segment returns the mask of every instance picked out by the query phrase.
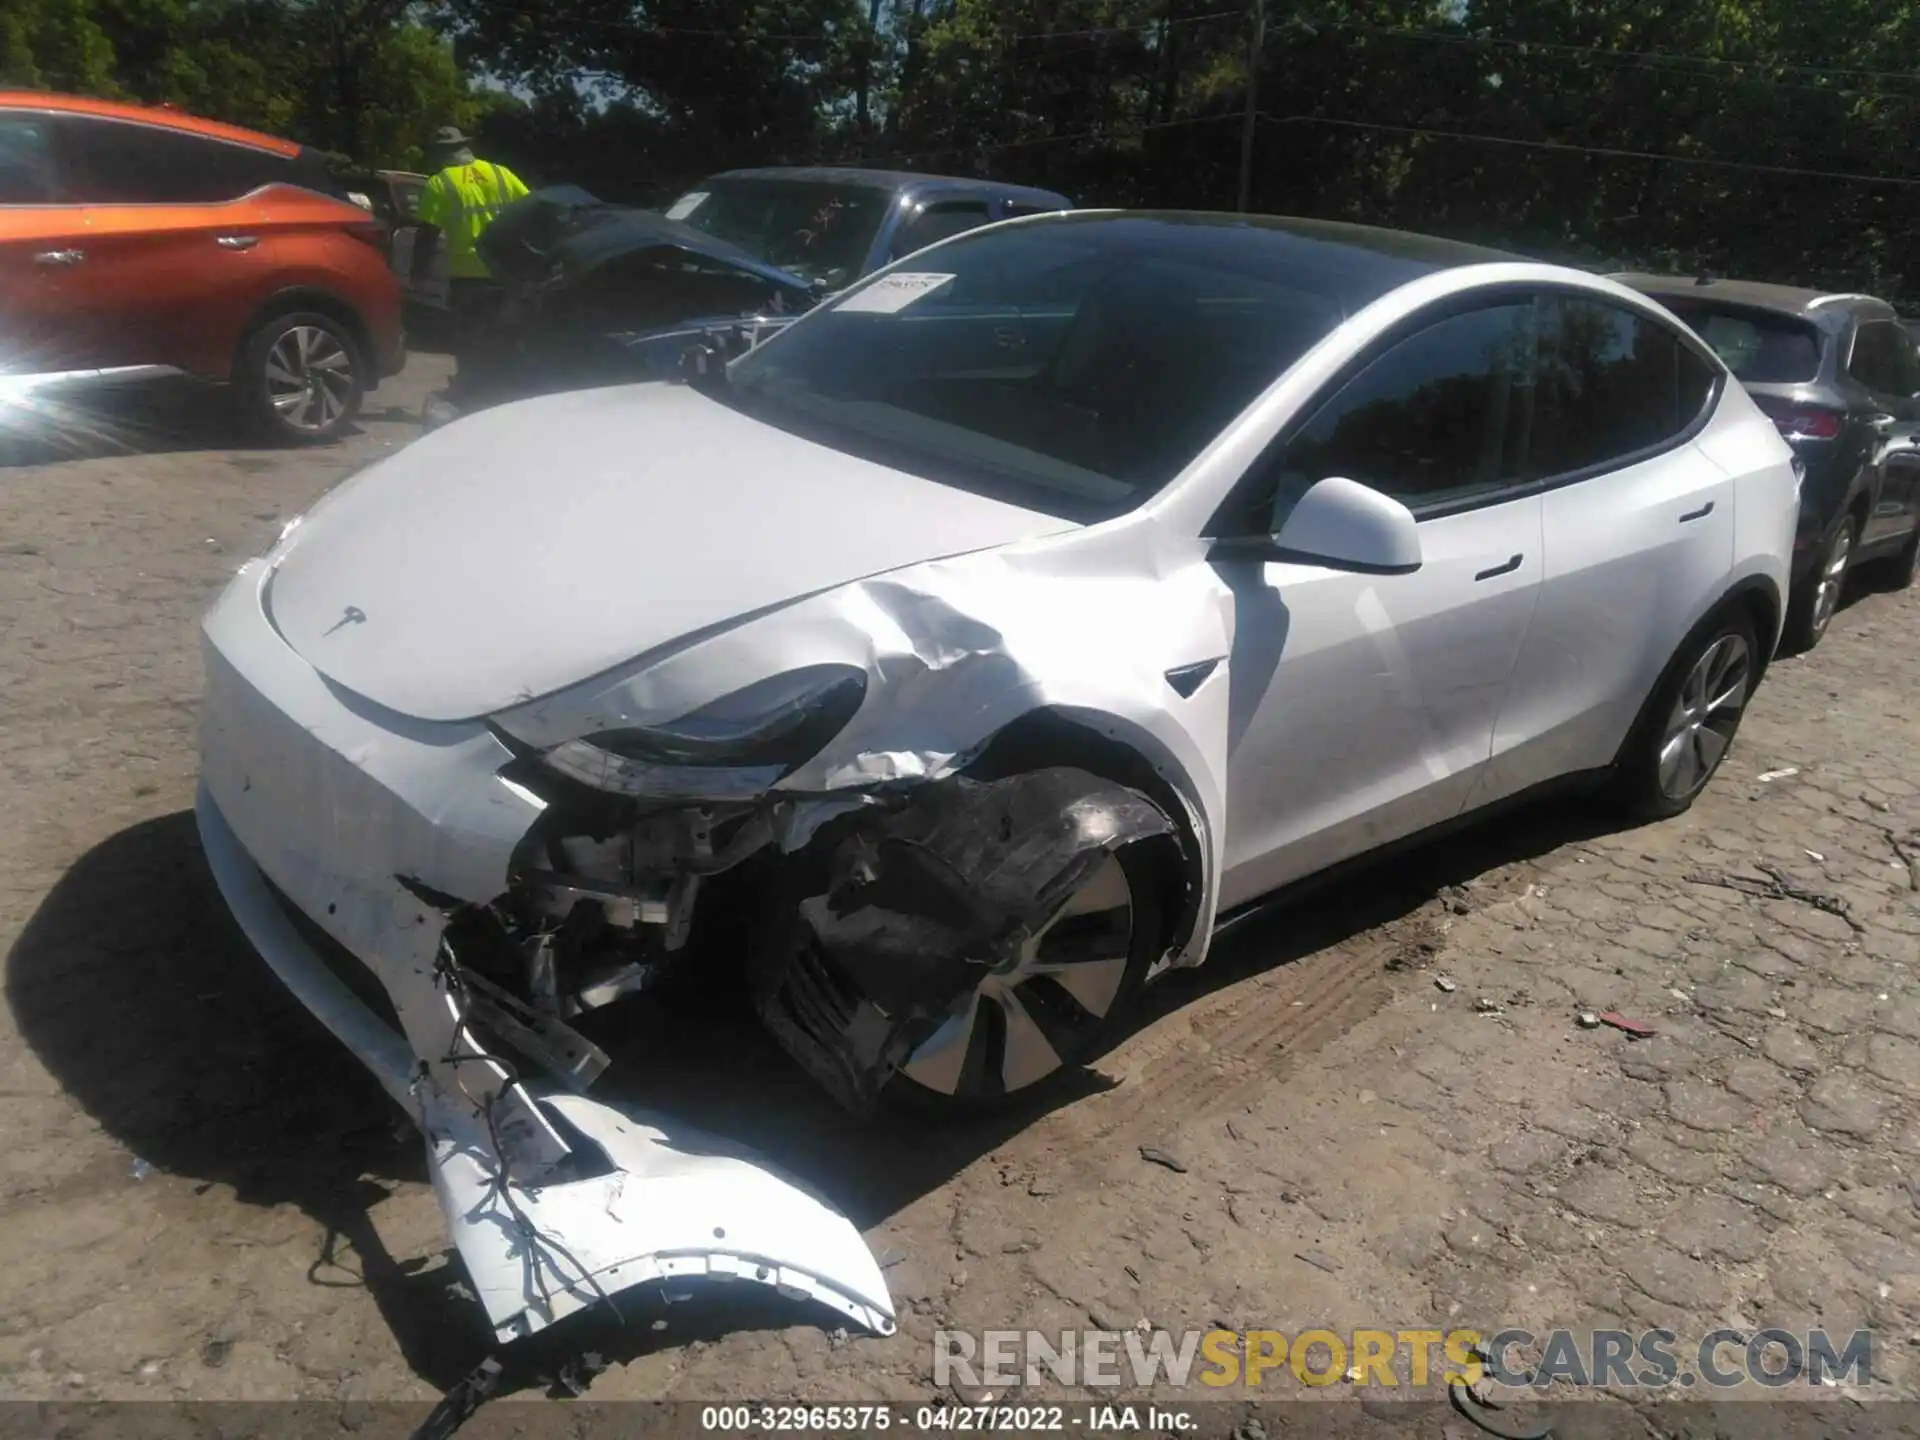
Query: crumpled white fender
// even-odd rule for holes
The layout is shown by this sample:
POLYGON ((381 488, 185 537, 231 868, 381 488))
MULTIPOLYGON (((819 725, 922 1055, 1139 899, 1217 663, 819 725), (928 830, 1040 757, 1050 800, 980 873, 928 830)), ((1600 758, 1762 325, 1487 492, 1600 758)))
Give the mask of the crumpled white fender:
POLYGON ((647 1282, 698 1280, 762 1283, 793 1299, 813 1299, 874 1334, 891 1334, 895 1315, 881 1270, 854 1226, 823 1201, 733 1144, 660 1115, 569 1095, 552 1095, 542 1102, 606 1155, 613 1168, 605 1175, 527 1188, 499 1179, 493 1157, 445 1140, 428 1145, 435 1189, 471 1280, 502 1341, 529 1334, 590 1305, 647 1282))

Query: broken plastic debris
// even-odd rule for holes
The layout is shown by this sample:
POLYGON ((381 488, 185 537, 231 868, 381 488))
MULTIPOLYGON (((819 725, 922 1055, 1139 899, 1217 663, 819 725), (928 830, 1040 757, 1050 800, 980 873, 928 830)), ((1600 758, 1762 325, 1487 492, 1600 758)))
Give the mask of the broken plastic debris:
POLYGON ((1601 1023, 1600 1017, 1592 1011, 1583 1011, 1577 1015, 1576 1022, 1581 1028, 1586 1029, 1598 1028, 1601 1023))
POLYGON ((1776 780, 1793 777, 1800 773, 1797 767, 1786 767, 1781 769, 1771 770, 1760 774, 1757 778, 1759 783, 1769 783, 1776 780))
POLYGON ((155 1172, 155 1167, 149 1162, 136 1156, 130 1170, 131 1178, 138 1182, 147 1178, 155 1172))
POLYGON ((414 1433, 411 1440, 448 1440, 499 1387, 506 1368, 498 1357, 491 1354, 444 1396, 414 1433))
POLYGON ((1653 1027, 1623 1016, 1617 1012, 1609 1011, 1599 1015, 1600 1022, 1617 1029, 1635 1038, 1649 1038, 1657 1033, 1653 1027))
POLYGON ((1444 993, 1454 993, 1458 988, 1457 982, 1445 976, 1436 976, 1434 980, 1435 986, 1444 993))

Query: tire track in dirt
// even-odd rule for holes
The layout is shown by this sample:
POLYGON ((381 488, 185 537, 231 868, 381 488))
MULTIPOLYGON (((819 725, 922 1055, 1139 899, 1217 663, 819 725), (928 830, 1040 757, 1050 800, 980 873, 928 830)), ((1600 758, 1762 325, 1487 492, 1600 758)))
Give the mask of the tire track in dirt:
MULTIPOLYGON (((1416 873, 1392 883, 1402 902, 1375 888, 1335 887, 1320 905, 1310 901, 1254 920, 1221 941, 1206 967, 1172 974, 1147 994, 1152 1018, 1091 1067, 1118 1083, 1114 1090, 1055 1112, 1012 1142, 1008 1157, 1039 1158, 1054 1172, 1093 1172, 1110 1156, 1177 1135, 1197 1121, 1240 1112, 1307 1063, 1319 1049, 1383 1006, 1394 994, 1393 971, 1429 969, 1442 959, 1450 926, 1449 905, 1461 903, 1459 889, 1422 882, 1416 873)), ((1484 907, 1521 892, 1533 867, 1525 863, 1489 872, 1472 883, 1472 904, 1484 907)))

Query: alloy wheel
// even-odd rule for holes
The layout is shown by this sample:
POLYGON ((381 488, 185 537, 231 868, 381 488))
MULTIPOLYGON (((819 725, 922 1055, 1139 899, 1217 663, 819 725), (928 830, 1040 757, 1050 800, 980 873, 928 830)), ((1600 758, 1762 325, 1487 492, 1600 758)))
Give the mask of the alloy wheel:
POLYGON ((1011 1094, 1040 1082, 1069 1062, 1097 1032, 1119 998, 1126 980, 1133 939, 1134 903, 1127 871, 1111 854, 1026 943, 1015 961, 991 972, 931 1036, 914 1051, 901 1071, 911 1082, 943 1096, 971 1098, 1011 1094))
POLYGON ((1724 756, 1738 726, 1752 682, 1752 653, 1745 638, 1737 634, 1724 634, 1707 647, 1687 675, 1664 732, 1658 758, 1658 781, 1662 792, 1672 800, 1685 800, 1704 786, 1724 756))
POLYGON ((336 424, 347 411, 353 397, 354 379, 352 358, 340 340, 323 327, 302 324, 290 327, 273 344, 265 364, 266 391, 273 409, 290 428, 307 433, 321 433, 336 424))
POLYGON ((1843 521, 1834 536, 1824 558, 1813 597, 1811 631, 1817 636, 1823 633, 1836 611, 1844 588, 1851 557, 1852 527, 1850 521, 1843 521))

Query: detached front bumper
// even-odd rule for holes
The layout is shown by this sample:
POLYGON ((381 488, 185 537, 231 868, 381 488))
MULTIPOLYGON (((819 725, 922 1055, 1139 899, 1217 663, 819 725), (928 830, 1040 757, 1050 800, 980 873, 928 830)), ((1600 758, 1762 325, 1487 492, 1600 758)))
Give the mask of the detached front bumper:
POLYGON ((497 775, 510 755, 481 723, 428 724, 389 714, 335 688, 279 639, 262 604, 270 567, 258 560, 245 567, 207 617, 199 825, 210 868, 238 923, 291 992, 368 1067, 423 1131, 438 1200, 476 1290, 501 1340, 524 1336, 633 1285, 669 1278, 748 1279, 824 1303, 863 1328, 889 1334, 894 1315, 881 1272, 853 1226, 821 1201, 738 1149, 663 1116, 524 1083, 504 1060, 485 1051, 466 1022, 470 995, 446 942, 442 897, 482 905, 503 893, 514 848, 541 811, 543 802, 497 775), (387 991, 399 1030, 345 984, 288 910, 289 905, 352 955, 387 991))

